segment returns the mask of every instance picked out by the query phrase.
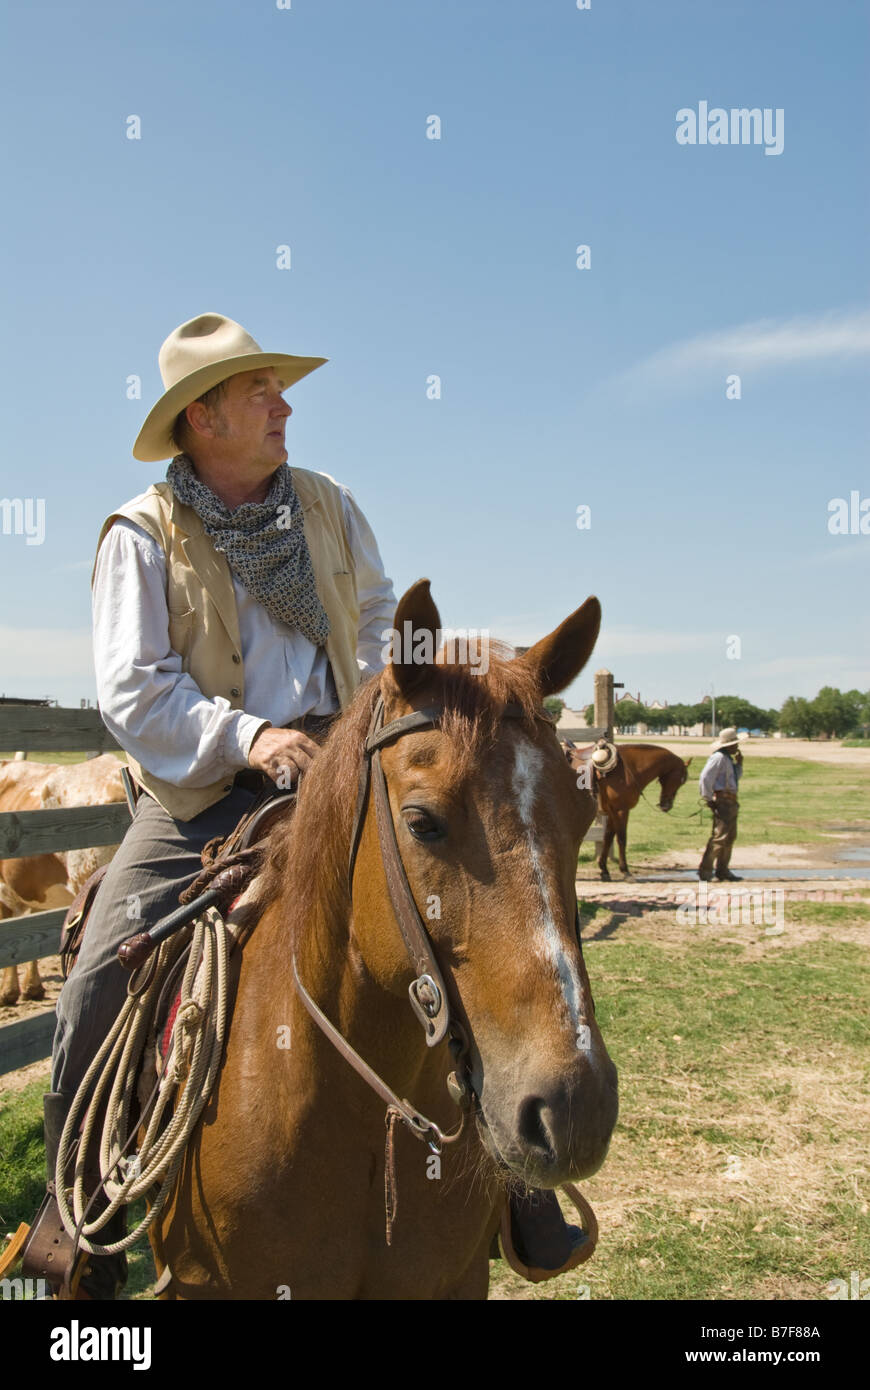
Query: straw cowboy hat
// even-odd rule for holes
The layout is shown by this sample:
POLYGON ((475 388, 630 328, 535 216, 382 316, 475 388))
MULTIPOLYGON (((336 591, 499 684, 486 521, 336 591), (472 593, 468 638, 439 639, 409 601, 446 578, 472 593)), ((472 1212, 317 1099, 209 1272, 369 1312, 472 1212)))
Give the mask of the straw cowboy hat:
POLYGON ((715 752, 733 746, 737 746, 739 741, 736 727, 729 727, 722 730, 716 739, 711 745, 711 752, 715 752))
POLYGON ((140 461, 155 462, 174 455, 179 451, 172 437, 173 425, 180 412, 210 389, 234 375, 260 366, 276 368, 286 389, 327 361, 321 357, 305 357, 263 352, 257 342, 236 322, 220 314, 207 313, 190 320, 174 330, 164 342, 159 352, 159 365, 165 391, 146 418, 133 448, 133 456, 140 461))

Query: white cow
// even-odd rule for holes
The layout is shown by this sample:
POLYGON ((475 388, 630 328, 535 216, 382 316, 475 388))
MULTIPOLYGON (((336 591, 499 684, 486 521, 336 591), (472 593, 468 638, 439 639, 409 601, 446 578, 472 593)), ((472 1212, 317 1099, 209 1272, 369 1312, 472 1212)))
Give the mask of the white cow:
MULTIPOLYGON (((26 760, 0 761, 0 811, 8 812, 108 804, 125 800, 120 761, 110 753, 80 763, 64 765, 41 763, 26 760)), ((15 859, 0 860, 0 920, 68 905, 95 868, 110 861, 119 846, 112 846, 48 853, 15 859)), ((15 1004, 20 996, 17 966, 4 968, 0 985, 0 1004, 15 1004)), ((39 974, 37 961, 26 965, 23 998, 41 1000, 45 993, 39 974)))

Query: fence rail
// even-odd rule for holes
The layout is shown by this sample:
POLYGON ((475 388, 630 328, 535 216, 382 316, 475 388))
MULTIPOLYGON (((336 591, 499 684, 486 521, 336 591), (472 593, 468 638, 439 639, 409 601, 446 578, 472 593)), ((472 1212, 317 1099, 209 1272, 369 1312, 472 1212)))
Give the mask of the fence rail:
POLYGON ((29 752, 111 752, 119 749, 119 745, 103 723, 98 710, 34 706, 0 706, 0 749, 29 752))
MULTIPOLYGON (((131 819, 125 803, 0 813, 0 859, 25 858, 62 851, 100 847, 120 843, 131 819)), ((118 750, 118 745, 103 723, 98 710, 31 705, 1 705, 0 710, 0 749, 30 753, 86 752, 96 754, 118 750)), ((66 907, 0 920, 0 970, 57 954, 66 907)), ((28 1016, 0 1028, 0 1075, 50 1056, 56 1020, 53 1010, 28 1016)))

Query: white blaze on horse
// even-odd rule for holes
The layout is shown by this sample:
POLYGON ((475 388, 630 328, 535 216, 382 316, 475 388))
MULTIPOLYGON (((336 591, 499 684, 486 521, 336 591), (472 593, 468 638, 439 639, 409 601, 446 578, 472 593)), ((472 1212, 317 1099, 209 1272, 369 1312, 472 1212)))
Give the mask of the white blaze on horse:
MULTIPOLYGON (((21 760, 0 761, 0 812, 21 812, 109 804, 125 800, 120 761, 111 753, 76 764, 60 765, 21 760)), ((0 861, 0 920, 68 906, 84 882, 98 867, 109 862, 119 846, 112 846, 62 851, 0 861)), ((21 998, 40 1001, 45 995, 36 960, 26 965, 23 992, 19 986, 17 966, 4 968, 0 982, 0 1004, 13 1005, 21 998)))

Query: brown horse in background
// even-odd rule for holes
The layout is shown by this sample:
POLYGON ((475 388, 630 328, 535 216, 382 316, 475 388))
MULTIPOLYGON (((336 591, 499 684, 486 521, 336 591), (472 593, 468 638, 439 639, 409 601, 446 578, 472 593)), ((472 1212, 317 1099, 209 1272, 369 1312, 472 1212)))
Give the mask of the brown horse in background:
POLYGON ((510 1181, 546 1189, 594 1173, 604 1160, 617 1114, 616 1073, 599 1031, 575 926, 578 846, 594 815, 594 797, 578 793, 541 700, 568 685, 587 662, 598 633, 601 606, 592 598, 520 658, 490 647, 489 670, 420 654, 426 634, 437 652, 440 620, 426 581, 418 581, 397 605, 395 630, 414 633, 414 647, 365 684, 336 724, 303 780, 293 818, 271 832, 269 861, 237 909, 258 925, 244 948, 226 1057, 217 1087, 189 1146, 176 1190, 151 1233, 157 1268, 170 1280, 164 1297, 190 1299, 427 1299, 487 1297, 490 1244, 510 1181), (293 956, 302 984, 343 1036, 399 1095, 446 1130, 458 1119, 444 1086, 454 1063, 445 1040, 428 1048, 407 997, 414 970, 391 907, 371 795, 364 813, 350 889, 348 864, 363 744, 380 695, 388 722, 435 705, 436 725, 394 737, 380 752, 402 865, 446 983, 450 1009, 467 1036, 471 1119, 435 1169, 432 1154, 399 1126, 394 1139, 399 1210, 390 1246, 385 1242, 385 1105, 311 1019, 294 985, 293 956))
MULTIPOLYGON (((600 813, 608 819, 597 863, 602 881, 611 880, 606 861, 616 836, 620 871, 627 877, 631 876, 626 857, 627 826, 629 813, 638 803, 642 791, 655 777, 659 779, 661 790, 658 804, 660 811, 667 812, 672 808, 678 789, 686 782, 691 759, 684 760, 668 750, 655 745, 629 744, 618 746, 618 762, 612 771, 602 776, 594 773, 600 813)), ((574 747, 564 749, 571 766, 578 771, 590 765, 574 747)))

